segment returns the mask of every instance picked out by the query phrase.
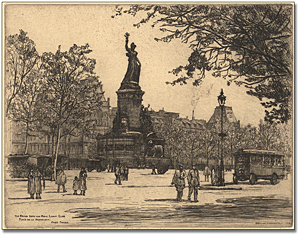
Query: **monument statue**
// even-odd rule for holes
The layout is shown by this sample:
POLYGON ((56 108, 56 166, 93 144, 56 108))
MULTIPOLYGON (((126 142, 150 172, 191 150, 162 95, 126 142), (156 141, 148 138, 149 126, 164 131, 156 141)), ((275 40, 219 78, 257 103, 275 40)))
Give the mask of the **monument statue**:
POLYGON ((137 56, 138 53, 135 51, 136 45, 132 42, 129 49, 128 45, 129 33, 126 33, 125 36, 126 40, 125 41, 125 48, 127 52, 126 55, 128 58, 128 66, 127 71, 123 80, 121 84, 121 88, 119 89, 140 89, 139 84, 139 80, 140 74, 141 64, 137 56))

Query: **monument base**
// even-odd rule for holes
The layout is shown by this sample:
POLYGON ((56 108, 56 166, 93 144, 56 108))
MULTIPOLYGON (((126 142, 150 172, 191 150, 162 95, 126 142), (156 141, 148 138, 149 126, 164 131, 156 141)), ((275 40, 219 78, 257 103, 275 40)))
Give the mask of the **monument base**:
POLYGON ((121 132, 136 131, 138 132, 141 131, 140 115, 141 111, 142 97, 144 95, 144 91, 140 89, 124 89, 120 90, 120 89, 116 92, 118 96, 118 106, 119 118, 118 123, 115 124, 121 127, 121 132))

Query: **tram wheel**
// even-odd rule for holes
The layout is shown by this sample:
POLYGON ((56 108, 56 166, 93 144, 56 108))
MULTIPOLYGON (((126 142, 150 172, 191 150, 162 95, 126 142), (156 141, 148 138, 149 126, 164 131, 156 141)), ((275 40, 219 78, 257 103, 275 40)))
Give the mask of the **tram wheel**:
POLYGON ((274 173, 272 176, 271 180, 271 184, 275 185, 277 182, 278 178, 276 174, 274 173))
POLYGON ((237 175, 236 177, 234 174, 233 179, 233 183, 236 184, 238 183, 237 175))

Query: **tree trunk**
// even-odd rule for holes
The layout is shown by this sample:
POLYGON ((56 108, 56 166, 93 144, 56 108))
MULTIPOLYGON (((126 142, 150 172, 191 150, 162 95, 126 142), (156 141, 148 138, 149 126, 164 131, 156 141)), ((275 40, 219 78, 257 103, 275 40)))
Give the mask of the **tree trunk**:
POLYGON ((207 140, 205 140, 205 147, 206 161, 206 166, 208 166, 209 162, 208 157, 208 153, 207 140))
POLYGON ((47 151, 48 156, 50 153, 50 135, 47 135, 47 148, 48 146, 47 151))
POLYGON ((29 132, 28 134, 29 130, 28 131, 29 127, 28 123, 27 121, 26 126, 25 141, 25 147, 24 154, 27 154, 28 152, 28 136, 29 132))
POLYGON ((55 153, 54 168, 54 178, 56 181, 56 171, 57 165, 58 153, 59 149, 60 135, 60 129, 58 126, 58 131, 56 145, 55 153))
POLYGON ((52 142, 51 151, 51 155, 54 156, 54 146, 55 148, 54 142, 54 138, 55 134, 53 131, 52 138, 52 142))

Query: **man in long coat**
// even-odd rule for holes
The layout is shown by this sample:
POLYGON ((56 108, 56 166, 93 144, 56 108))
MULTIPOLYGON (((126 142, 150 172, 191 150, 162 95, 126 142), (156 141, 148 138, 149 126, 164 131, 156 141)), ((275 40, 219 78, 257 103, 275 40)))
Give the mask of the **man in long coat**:
POLYGON ((121 184, 121 169, 120 164, 118 164, 115 169, 115 174, 116 178, 114 183, 117 184, 117 182, 120 186, 121 184))
POLYGON ((30 194, 30 198, 33 199, 34 199, 34 194, 36 194, 36 199, 41 199, 42 187, 41 180, 42 176, 40 172, 39 172, 37 168, 34 172, 34 170, 31 170, 28 176, 28 193, 30 194))
POLYGON ((129 169, 126 164, 124 167, 124 170, 125 180, 128 181, 129 169))
POLYGON ((191 170, 189 170, 187 178, 189 186, 188 200, 190 201, 191 200, 191 196, 194 192, 194 201, 197 202, 198 202, 197 198, 198 194, 198 189, 200 185, 199 171, 197 170, 195 165, 193 165, 191 170))
POLYGON ((205 182, 209 182, 209 175, 211 174, 210 170, 208 166, 205 166, 204 172, 203 173, 205 177, 205 182))
POLYGON ((175 185, 177 192, 177 201, 182 201, 183 194, 183 190, 185 187, 185 183, 186 173, 183 169, 183 167, 181 164, 179 167, 179 170, 175 170, 175 172, 172 181, 171 185, 175 185))
POLYGON ((60 170, 57 176, 56 183, 58 186, 57 191, 59 194, 60 188, 61 185, 63 188, 63 192, 67 192, 65 186, 65 185, 67 181, 67 177, 65 173, 64 174, 64 170, 60 170))

